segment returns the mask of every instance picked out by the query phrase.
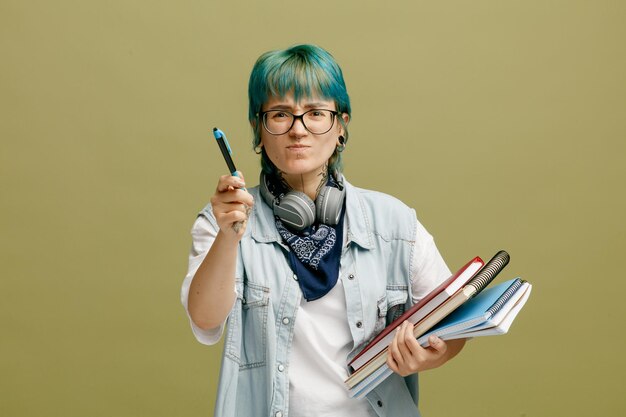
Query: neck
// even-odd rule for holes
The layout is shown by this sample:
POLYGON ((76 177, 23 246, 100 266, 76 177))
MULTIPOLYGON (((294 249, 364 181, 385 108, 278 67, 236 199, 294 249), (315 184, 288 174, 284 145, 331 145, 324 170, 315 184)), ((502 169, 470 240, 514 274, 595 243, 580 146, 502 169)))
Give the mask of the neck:
POLYGON ((326 166, 324 166, 317 171, 305 174, 291 174, 281 173, 281 177, 283 180, 291 189, 305 193, 310 199, 315 200, 320 190, 327 182, 328 170, 326 166))

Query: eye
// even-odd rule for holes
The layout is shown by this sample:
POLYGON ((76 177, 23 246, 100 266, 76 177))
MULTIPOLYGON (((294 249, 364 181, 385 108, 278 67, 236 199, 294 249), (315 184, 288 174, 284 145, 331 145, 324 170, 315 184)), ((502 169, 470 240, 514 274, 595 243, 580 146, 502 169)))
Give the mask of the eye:
POLYGON ((290 117, 288 113, 280 111, 276 111, 269 114, 272 119, 277 119, 286 118, 290 117))
POLYGON ((313 109, 315 110, 311 110, 310 115, 317 118, 321 118, 326 116, 326 112, 323 110, 313 109))

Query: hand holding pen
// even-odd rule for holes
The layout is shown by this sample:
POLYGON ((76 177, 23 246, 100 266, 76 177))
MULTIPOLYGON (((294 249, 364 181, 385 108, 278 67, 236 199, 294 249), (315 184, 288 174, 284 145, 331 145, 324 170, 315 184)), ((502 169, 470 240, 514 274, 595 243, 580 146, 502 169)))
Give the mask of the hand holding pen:
POLYGON ((216 191, 211 200, 212 208, 220 229, 226 231, 229 227, 238 235, 242 236, 245 224, 252 206, 254 204, 252 196, 248 193, 245 187, 245 183, 242 175, 236 168, 232 159, 231 150, 225 135, 221 130, 214 128, 213 133, 231 174, 220 177, 216 191))

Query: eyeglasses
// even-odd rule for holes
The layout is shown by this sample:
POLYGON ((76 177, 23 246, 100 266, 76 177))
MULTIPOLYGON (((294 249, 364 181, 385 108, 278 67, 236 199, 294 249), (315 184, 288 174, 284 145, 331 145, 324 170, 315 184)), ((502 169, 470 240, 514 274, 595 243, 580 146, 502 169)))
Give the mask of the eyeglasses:
POLYGON ((331 130, 334 124, 335 118, 338 112, 324 109, 311 109, 299 115, 283 110, 271 110, 260 113, 263 125, 266 131, 273 135, 281 135, 287 133, 293 126, 296 120, 300 119, 306 130, 313 134, 318 135, 324 134, 331 130))

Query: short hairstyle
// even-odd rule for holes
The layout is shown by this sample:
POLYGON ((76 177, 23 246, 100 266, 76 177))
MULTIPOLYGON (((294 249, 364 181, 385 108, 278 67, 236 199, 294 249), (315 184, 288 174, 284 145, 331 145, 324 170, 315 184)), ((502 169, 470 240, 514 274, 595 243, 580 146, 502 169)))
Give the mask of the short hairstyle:
MULTIPOLYGON (((351 116, 350 100, 347 91, 341 69, 330 53, 318 46, 307 44, 292 46, 288 49, 267 52, 261 55, 256 62, 251 72, 248 89, 249 101, 249 119, 254 131, 253 145, 254 149, 260 144, 262 124, 259 117, 264 103, 271 97, 283 97, 292 91, 296 102, 302 97, 309 97, 316 95, 323 99, 335 101, 337 113, 337 123, 343 124, 345 141, 348 139, 348 131, 341 114, 345 113, 351 116)), ((261 164, 263 172, 270 174, 276 173, 277 169, 262 148, 261 164)), ((341 153, 336 149, 329 161, 329 171, 342 170, 341 153)))

